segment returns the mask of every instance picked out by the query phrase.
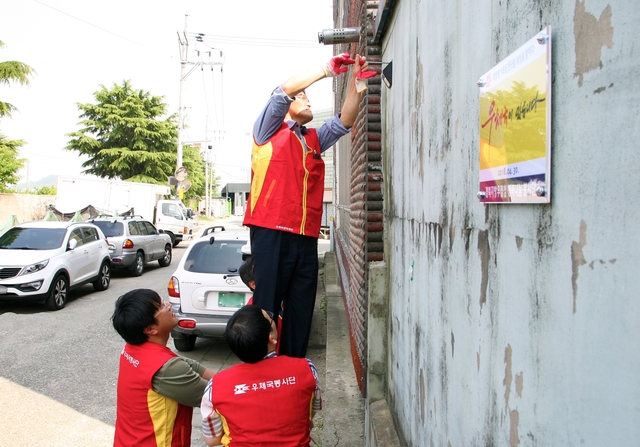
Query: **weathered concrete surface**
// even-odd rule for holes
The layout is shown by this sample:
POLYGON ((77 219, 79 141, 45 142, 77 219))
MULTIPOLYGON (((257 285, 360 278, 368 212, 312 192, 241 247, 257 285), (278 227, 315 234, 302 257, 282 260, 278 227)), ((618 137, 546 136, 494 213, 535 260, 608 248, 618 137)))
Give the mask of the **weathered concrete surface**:
POLYGON ((637 272, 640 261, 640 198, 638 182, 640 175, 640 63, 640 9, 635 2, 602 0, 433 2, 410 0, 397 2, 388 31, 382 38, 382 61, 393 61, 393 86, 382 90, 385 197, 385 258, 389 271, 388 295, 390 316, 387 400, 406 444, 446 446, 600 445, 635 446, 640 438, 640 382, 636 377, 640 366, 640 276, 637 272), (552 26, 551 162, 553 195, 551 205, 483 205, 476 198, 479 180, 479 98, 476 80, 548 25, 552 26))
POLYGON ((364 400, 360 392, 355 375, 351 354, 349 331, 345 309, 339 286, 335 253, 331 252, 325 254, 325 266, 327 325, 326 372, 323 415, 324 419, 323 447, 344 446, 355 447, 364 446, 364 400))
POLYGON ((367 447, 377 447, 402 446, 398 437, 393 420, 392 415, 387 404, 386 399, 381 399, 368 404, 368 411, 367 420, 369 423, 367 437, 367 447))
POLYGON ((12 410, 4 411, 0 425, 0 447, 40 445, 58 447, 79 446, 109 447, 113 445, 114 428, 96 419, 87 416, 67 406, 45 396, 0 377, 0 408, 12 410), (40 423, 34 423, 34 411, 41 414, 37 417, 40 423))
POLYGON ((0 226, 9 220, 11 216, 16 216, 19 222, 23 222, 35 220, 42 220, 46 214, 48 205, 55 205, 56 197, 57 196, 28 194, 10 194, 4 193, 0 195, 0 226))

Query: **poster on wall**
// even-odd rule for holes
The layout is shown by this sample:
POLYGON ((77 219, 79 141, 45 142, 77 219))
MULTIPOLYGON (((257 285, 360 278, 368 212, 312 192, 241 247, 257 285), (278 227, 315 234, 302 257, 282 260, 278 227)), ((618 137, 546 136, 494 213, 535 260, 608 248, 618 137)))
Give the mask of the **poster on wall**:
POLYGON ((482 76, 478 82, 480 111, 480 166, 478 199, 485 203, 549 203, 551 197, 551 28, 549 25, 538 34, 482 76))

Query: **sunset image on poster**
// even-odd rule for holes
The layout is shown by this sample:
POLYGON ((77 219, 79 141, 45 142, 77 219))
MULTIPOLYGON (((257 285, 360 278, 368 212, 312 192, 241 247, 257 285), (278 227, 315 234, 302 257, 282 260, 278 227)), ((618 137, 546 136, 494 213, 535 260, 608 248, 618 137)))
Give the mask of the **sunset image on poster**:
POLYGON ((550 199, 550 91, 551 29, 548 27, 484 75, 478 83, 480 90, 480 169, 478 198, 484 203, 548 203, 550 199))

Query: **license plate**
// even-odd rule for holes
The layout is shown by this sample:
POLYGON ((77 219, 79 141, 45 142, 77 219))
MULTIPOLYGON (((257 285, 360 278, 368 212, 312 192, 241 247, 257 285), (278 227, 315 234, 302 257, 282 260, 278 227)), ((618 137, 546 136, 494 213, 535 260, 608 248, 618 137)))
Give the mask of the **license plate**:
POLYGON ((5 286, 0 285, 0 294, 6 294, 7 292, 7 287, 5 286))
POLYGON ((230 307, 239 308, 244 305, 244 294, 238 293, 218 293, 218 307, 230 307))

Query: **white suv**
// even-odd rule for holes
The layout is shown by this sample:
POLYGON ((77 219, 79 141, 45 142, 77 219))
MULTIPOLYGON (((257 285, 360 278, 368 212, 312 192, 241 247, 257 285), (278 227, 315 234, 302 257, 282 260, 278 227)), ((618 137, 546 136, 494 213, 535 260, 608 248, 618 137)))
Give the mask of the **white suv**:
POLYGON ((43 301, 49 310, 60 310, 66 305, 68 292, 84 284, 92 283, 95 290, 104 291, 109 287, 111 275, 110 260, 107 241, 101 230, 93 224, 85 222, 58 222, 41 221, 21 224, 11 228, 0 236, 0 301, 21 302, 34 302, 43 301))
POLYGON ((205 229, 202 236, 189 245, 168 284, 168 293, 173 310, 179 321, 171 333, 175 347, 181 351, 191 351, 194 347, 197 337, 210 338, 218 338, 223 336, 228 321, 235 311, 247 303, 252 295, 251 291, 242 281, 238 272, 243 260, 243 248, 249 243, 249 229, 225 231, 224 227, 216 226, 205 229))

